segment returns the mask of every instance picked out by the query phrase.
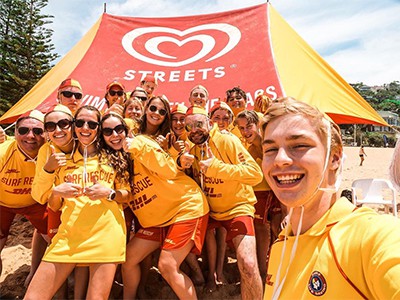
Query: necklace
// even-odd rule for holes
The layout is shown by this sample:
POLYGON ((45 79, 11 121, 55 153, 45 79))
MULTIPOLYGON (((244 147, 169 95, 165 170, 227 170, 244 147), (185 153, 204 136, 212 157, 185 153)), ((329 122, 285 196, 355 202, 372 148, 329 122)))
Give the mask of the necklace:
POLYGON ((33 158, 29 155, 21 148, 18 145, 18 148, 26 157, 25 161, 30 162, 32 162, 36 164, 37 158, 38 155, 37 155, 33 158))

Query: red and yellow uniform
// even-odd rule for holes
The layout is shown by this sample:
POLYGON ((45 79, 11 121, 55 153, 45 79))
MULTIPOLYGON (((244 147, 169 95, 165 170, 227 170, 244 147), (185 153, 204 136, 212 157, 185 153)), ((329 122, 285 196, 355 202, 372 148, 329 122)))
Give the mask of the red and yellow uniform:
POLYGON ((208 158, 207 147, 205 143, 201 145, 195 145, 189 152, 195 156, 195 160, 192 166, 193 172, 193 177, 203 188, 208 200, 210 207, 210 217, 216 220, 229 220, 239 216, 249 216, 254 217, 254 206, 256 199, 252 186, 260 183, 263 177, 261 169, 241 143, 237 137, 230 134, 221 133, 215 125, 210 132, 210 136, 208 144, 214 156, 214 157, 202 180, 200 172, 199 161, 204 160, 208 158))
MULTIPOLYGON (((54 181, 56 176, 56 172, 50 173, 46 172, 43 168, 46 163, 52 152, 51 153, 50 143, 46 142, 39 150, 36 166, 35 176, 32 185, 32 191, 31 193, 33 198, 38 202, 42 204, 46 204, 48 200, 48 196, 49 196, 54 185, 54 181)), ((61 152, 57 146, 53 145, 57 152, 61 152)))
MULTIPOLYGON (((279 299, 316 299, 316 296, 325 299, 398 299, 400 295, 400 220, 387 215, 379 215, 370 208, 361 208, 357 209, 344 197, 338 200, 325 214, 322 218, 303 234, 299 236, 298 243, 293 261, 289 268, 279 299), (350 281, 355 287, 351 286, 350 281)), ((273 245, 269 261, 268 276, 264 299, 271 299, 277 272, 281 259, 281 254, 285 236, 283 231, 278 240, 273 245)), ((281 281, 286 272, 295 238, 289 226, 290 233, 287 237, 286 252, 283 259, 280 275, 281 281)))
POLYGON ((31 196, 31 187, 35 173, 35 162, 28 159, 25 156, 18 148, 17 141, 12 139, 6 141, 0 145, 0 175, 1 179, 0 198, 0 205, 11 208, 23 208, 37 203, 31 196))
POLYGON ((198 218, 207 214, 209 210, 206 198, 196 183, 184 173, 178 170, 175 160, 166 152, 151 138, 145 135, 139 135, 134 138, 129 150, 134 161, 134 181, 132 193, 134 198, 129 204, 143 227, 164 227, 182 221, 198 218))
MULTIPOLYGON (((61 223, 57 233, 54 237, 42 260, 52 262, 81 263, 90 263, 125 262, 126 236, 126 230, 122 206, 114 201, 109 201, 105 199, 91 200, 85 196, 80 196, 75 198, 64 198, 62 206, 61 223)), ((80 153, 76 151, 71 160, 68 160, 66 166, 62 167, 56 171, 55 185, 68 182, 79 184, 83 187, 92 185, 96 182, 106 187, 114 189, 115 175, 116 174, 112 167, 105 161, 100 162, 97 156, 87 158, 86 165, 86 176, 84 176, 85 172, 84 159, 80 153)), ((125 188, 129 191, 129 186, 125 188)))

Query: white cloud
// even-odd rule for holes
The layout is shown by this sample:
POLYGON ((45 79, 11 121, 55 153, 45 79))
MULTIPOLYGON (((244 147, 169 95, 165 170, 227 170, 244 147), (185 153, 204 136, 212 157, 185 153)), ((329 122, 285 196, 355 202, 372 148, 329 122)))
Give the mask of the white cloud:
MULTIPOLYGON (((370 0, 339 1, 335 0, 307 0, 303 1, 293 0, 277 1, 270 1, 276 9, 293 28, 348 82, 363 82, 370 85, 388 83, 395 80, 400 80, 400 36, 397 31, 400 26, 400 6, 399 1, 391 0, 383 0, 378 2, 370 0)), ((264 3, 264 0, 230 0, 201 0, 195 1, 173 0, 155 0, 151 2, 140 0, 114 0, 107 3, 107 12, 114 15, 158 17, 165 17, 204 14, 230 10, 264 3)), ((59 54, 64 55, 71 49, 96 21, 101 15, 103 11, 102 1, 94 0, 83 1, 79 0, 51 0, 44 12, 55 16, 52 27, 54 31, 53 42, 59 54)))

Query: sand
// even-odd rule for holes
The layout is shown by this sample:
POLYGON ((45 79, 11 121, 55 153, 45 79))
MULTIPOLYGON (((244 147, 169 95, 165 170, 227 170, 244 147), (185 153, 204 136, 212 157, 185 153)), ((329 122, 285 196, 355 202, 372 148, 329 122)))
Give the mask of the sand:
MULTIPOLYGON (((15 299, 22 298, 25 292, 23 285, 25 278, 29 271, 31 253, 30 246, 30 239, 32 235, 32 230, 30 224, 19 217, 14 224, 6 246, 2 253, 3 265, 3 271, 0 278, 1 289, 0 294, 1 299, 11 298, 15 299)), ((344 163, 342 180, 340 191, 344 189, 350 189, 352 181, 356 179, 367 178, 389 178, 388 171, 394 148, 365 148, 366 156, 363 166, 359 166, 360 160, 357 147, 345 147, 344 151, 347 157, 344 163)), ((236 265, 233 259, 225 271, 232 283, 211 294, 202 292, 201 287, 197 288, 199 299, 219 299, 223 298, 240 299, 238 284, 238 278, 234 275, 229 277, 229 275, 237 273, 236 265)), ((150 287, 148 290, 151 298, 162 298, 164 299, 175 298, 173 293, 161 278, 159 274, 153 270, 150 280, 150 287)), ((121 290, 115 287, 112 295, 118 295, 121 290)), ((400 202, 400 194, 396 193, 398 202, 400 202)))

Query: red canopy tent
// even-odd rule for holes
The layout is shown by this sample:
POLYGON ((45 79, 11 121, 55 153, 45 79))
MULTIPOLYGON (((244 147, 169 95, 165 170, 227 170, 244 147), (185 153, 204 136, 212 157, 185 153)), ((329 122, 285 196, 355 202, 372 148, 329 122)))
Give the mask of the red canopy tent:
POLYGON ((305 42, 283 19, 269 3, 256 6, 227 12, 203 15, 169 18, 144 18, 115 16, 104 13, 73 49, 16 104, 0 118, 0 123, 12 123, 20 114, 35 108, 44 112, 55 103, 57 88, 61 81, 70 77, 78 80, 82 85, 84 94, 83 104, 90 104, 101 108, 104 104, 105 86, 117 77, 129 90, 133 90, 148 73, 158 78, 159 86, 155 94, 164 94, 173 103, 187 103, 189 92, 194 85, 201 84, 206 86, 210 93, 210 106, 219 99, 224 99, 226 90, 238 85, 248 93, 248 106, 252 107, 256 95, 261 92, 265 92, 272 98, 290 96, 314 105, 326 113, 337 123, 366 123, 387 125, 371 106, 305 42))

